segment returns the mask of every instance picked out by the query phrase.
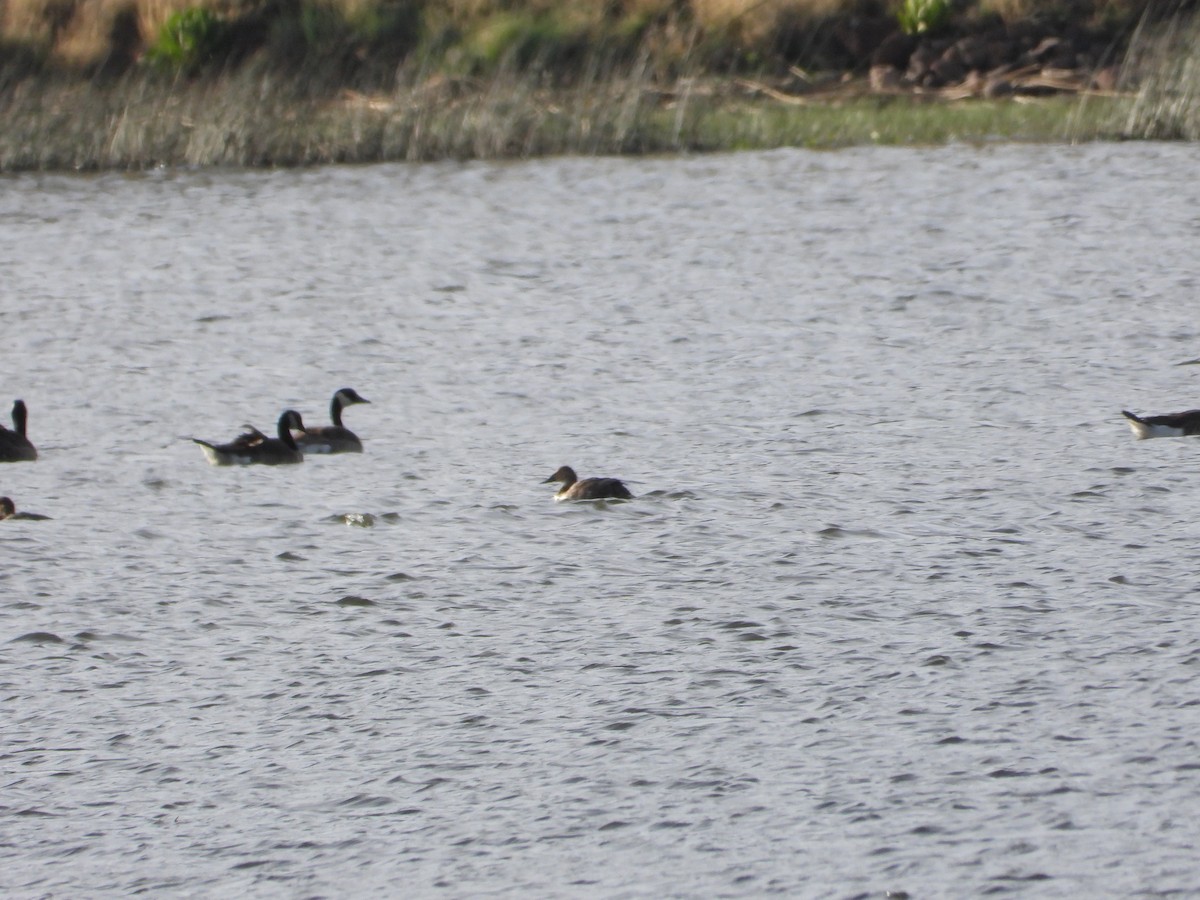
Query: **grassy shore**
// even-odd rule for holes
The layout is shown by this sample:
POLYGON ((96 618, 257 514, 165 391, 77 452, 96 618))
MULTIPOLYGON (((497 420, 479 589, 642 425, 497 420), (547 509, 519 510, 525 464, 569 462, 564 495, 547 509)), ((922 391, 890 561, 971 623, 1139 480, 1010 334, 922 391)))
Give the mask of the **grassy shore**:
POLYGON ((116 86, 75 85, 30 89, 27 95, 10 98, 4 134, 0 138, 0 170, 134 170, 160 166, 288 166, 327 163, 510 158, 565 154, 642 154, 762 149, 790 146, 833 148, 861 144, 933 144, 951 141, 1083 141, 1118 137, 1127 101, 1118 98, 1061 96, 1018 101, 1010 99, 949 102, 910 96, 878 97, 854 93, 797 104, 688 83, 671 92, 616 84, 569 90, 531 90, 523 83, 490 85, 454 96, 455 88, 383 96, 348 92, 326 99, 294 94, 250 78, 176 86, 168 91, 136 79, 116 86))
MULTIPOLYGON (((958 33, 943 21, 944 36, 905 38, 913 49, 958 47, 966 35, 1023 35, 1031 46, 1072 13, 1081 72, 1133 43, 1139 64, 1159 72, 1157 100, 1130 90, 1092 90, 1086 76, 1072 78, 1070 91, 989 99, 895 70, 906 81, 880 88, 878 50, 850 52, 858 43, 878 47, 890 29, 897 31, 896 4, 823 0, 668 2, 491 3, 481 0, 442 3, 342 0, 315 5, 304 0, 210 4, 198 23, 164 43, 164 27, 197 8, 172 0, 102 0, 88 9, 108 15, 89 32, 87 61, 68 60, 69 26, 42 40, 14 41, 10 0, 5 35, 11 62, 0 70, 0 171, 142 169, 159 166, 285 166, 343 162, 529 157, 542 155, 698 152, 795 146, 830 148, 861 144, 932 144, 950 141, 1083 141, 1133 136, 1189 136, 1179 123, 1163 125, 1163 113, 1178 111, 1176 85, 1191 64, 1163 67, 1156 48, 1169 45, 1173 59, 1189 61, 1198 44, 1176 14, 1161 28, 1136 2, 1031 4, 1019 2, 958 3, 958 33), (1053 7, 1061 20, 1027 24, 1053 7)), ((37 23, 39 1, 25 0, 25 21, 37 23)))

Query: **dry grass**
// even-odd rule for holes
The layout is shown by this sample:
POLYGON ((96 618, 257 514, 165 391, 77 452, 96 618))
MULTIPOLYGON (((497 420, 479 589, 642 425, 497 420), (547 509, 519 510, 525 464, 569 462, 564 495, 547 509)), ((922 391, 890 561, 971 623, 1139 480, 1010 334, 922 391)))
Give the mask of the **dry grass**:
POLYGON ((0 6, 0 32, 7 41, 28 44, 43 50, 53 62, 72 68, 88 68, 102 63, 112 54, 115 31, 123 19, 136 23, 137 38, 142 45, 158 31, 172 13, 193 6, 204 6, 227 14, 237 7, 237 0, 5 0, 0 6))
POLYGON ((1200 140, 1200 15, 1178 15, 1160 26, 1146 26, 1134 39, 1126 63, 1129 79, 1139 85, 1136 97, 1122 123, 1126 136, 1142 139, 1200 140))
POLYGON ((0 115, 7 123, 0 137, 0 171, 138 169, 160 166, 287 166, 329 163, 525 157, 562 154, 614 154, 762 149, 786 146, 835 147, 865 143, 901 144, 999 140, 1087 140, 1106 135, 1113 116, 1109 100, 1053 98, 1025 103, 977 101, 959 104, 909 97, 881 98, 854 91, 809 104, 783 104, 759 93, 749 94, 730 81, 685 80, 667 91, 633 68, 623 76, 568 89, 548 89, 514 72, 480 84, 442 78, 389 93, 369 95, 349 92, 322 101, 266 74, 241 71, 227 78, 173 86, 130 78, 115 85, 31 83, 0 97, 0 115))

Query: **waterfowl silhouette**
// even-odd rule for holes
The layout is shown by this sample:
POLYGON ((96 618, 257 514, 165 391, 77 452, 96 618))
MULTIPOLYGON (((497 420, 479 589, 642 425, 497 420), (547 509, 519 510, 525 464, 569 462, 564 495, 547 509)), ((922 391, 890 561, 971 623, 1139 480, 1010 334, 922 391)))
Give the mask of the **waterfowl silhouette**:
POLYGON ((371 403, 351 388, 341 388, 333 395, 330 406, 330 414, 333 425, 309 428, 296 435, 296 441, 303 453, 310 454, 330 454, 334 453, 363 452, 363 447, 359 438, 351 431, 343 426, 341 415, 344 408, 350 405, 371 403))
POLYGON ((211 465, 218 466, 259 464, 266 465, 293 464, 303 462, 304 457, 291 433, 293 429, 303 432, 304 426, 300 414, 293 410, 285 410, 277 422, 277 438, 268 438, 252 426, 243 426, 248 430, 229 443, 218 445, 199 439, 191 439, 201 447, 211 465))
POLYGON ((633 495, 620 479, 613 478, 595 477, 579 480, 573 469, 568 466, 562 466, 542 483, 559 482, 562 486, 555 495, 555 500, 633 499, 633 495))
POLYGON ((0 497, 0 520, 10 519, 27 520, 48 520, 50 517, 41 514, 24 512, 17 512, 14 503, 10 497, 0 497))
POLYGON ((1200 435, 1200 408, 1179 413, 1142 417, 1123 409, 1122 413, 1129 421, 1129 425, 1135 437, 1140 440, 1161 437, 1172 437, 1200 435))
POLYGON ((12 418, 15 429, 9 430, 0 424, 0 462, 35 461, 38 455, 36 449, 26 436, 27 409, 23 400, 18 399, 14 403, 12 410, 12 418))

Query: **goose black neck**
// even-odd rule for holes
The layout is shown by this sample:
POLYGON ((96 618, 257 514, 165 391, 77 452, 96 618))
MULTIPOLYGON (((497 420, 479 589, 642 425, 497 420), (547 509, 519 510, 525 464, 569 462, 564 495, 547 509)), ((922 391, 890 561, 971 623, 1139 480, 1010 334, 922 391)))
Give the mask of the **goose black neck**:
POLYGON ((290 417, 285 414, 278 420, 277 429, 278 438, 288 447, 293 450, 299 449, 289 427, 290 423, 290 417))
POLYGON ((15 432, 22 438, 26 438, 27 416, 27 410, 23 401, 19 400, 14 403, 12 412, 12 416, 15 432))

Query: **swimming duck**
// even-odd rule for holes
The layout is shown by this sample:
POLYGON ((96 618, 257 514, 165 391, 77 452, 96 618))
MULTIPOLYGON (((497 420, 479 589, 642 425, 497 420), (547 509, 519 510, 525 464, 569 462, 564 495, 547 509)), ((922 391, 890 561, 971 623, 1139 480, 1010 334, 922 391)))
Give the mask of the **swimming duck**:
POLYGON ((1122 413, 1129 421, 1129 425, 1136 438, 1140 440, 1161 437, 1172 437, 1200 435, 1200 408, 1179 413, 1142 417, 1123 409, 1122 413))
POLYGON ((328 426, 308 428, 296 436, 296 441, 303 453, 310 454, 324 454, 354 452, 363 453, 363 447, 359 438, 351 431, 343 426, 341 415, 343 409, 349 405, 371 403, 350 388, 341 388, 333 395, 330 406, 332 425, 328 426))
POLYGON ((33 461, 37 459, 37 450, 26 436, 27 409, 23 400, 18 399, 14 403, 12 410, 12 418, 15 429, 11 431, 0 424, 0 462, 33 461))
POLYGON ((555 500, 589 500, 610 498, 619 499, 633 499, 633 495, 620 479, 612 478, 596 477, 579 480, 573 469, 568 466, 562 466, 542 483, 559 482, 562 486, 555 495, 555 500))
POLYGON ((256 464, 269 465, 291 464, 303 462, 304 457, 291 433, 293 429, 303 431, 304 427, 300 414, 293 410, 285 410, 277 422, 277 438, 268 438, 252 426, 244 426, 248 430, 229 443, 218 445, 199 439, 191 439, 201 447, 210 463, 215 466, 256 464))
POLYGON ((49 520, 48 516, 35 513, 22 512, 18 513, 10 497, 0 497, 0 520, 8 519, 29 520, 49 520))

